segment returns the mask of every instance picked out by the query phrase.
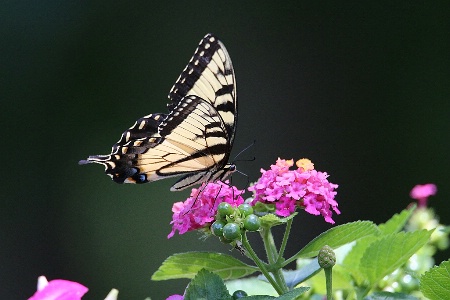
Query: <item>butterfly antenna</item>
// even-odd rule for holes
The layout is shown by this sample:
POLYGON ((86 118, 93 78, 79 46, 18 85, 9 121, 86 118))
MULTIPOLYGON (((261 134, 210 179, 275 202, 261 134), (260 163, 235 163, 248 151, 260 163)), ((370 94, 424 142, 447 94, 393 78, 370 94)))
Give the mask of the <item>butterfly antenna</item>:
POLYGON ((246 177, 247 181, 246 188, 248 188, 250 184, 250 180, 248 175, 238 170, 235 171, 237 172, 245 177, 246 177))
POLYGON ((253 142, 242 150, 234 157, 233 162, 233 163, 239 161, 255 161, 256 159, 254 156, 252 159, 242 160, 237 160, 238 157, 243 153, 253 146, 255 145, 256 141, 255 139, 253 142))

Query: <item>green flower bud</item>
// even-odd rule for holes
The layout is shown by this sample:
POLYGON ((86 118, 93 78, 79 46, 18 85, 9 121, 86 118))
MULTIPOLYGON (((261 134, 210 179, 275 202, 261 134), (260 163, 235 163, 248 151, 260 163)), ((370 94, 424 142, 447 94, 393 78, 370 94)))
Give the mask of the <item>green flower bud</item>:
POLYGON ((336 257, 334 252, 330 246, 326 245, 319 251, 318 258, 318 262, 320 267, 326 269, 331 268, 335 265, 336 261, 336 257))

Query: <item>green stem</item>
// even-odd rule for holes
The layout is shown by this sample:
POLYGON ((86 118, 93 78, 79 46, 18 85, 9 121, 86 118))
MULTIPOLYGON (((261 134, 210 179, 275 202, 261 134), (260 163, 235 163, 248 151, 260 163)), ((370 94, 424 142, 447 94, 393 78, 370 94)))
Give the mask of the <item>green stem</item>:
POLYGON ((368 286, 364 288, 360 288, 356 290, 356 298, 359 300, 359 299, 363 299, 369 292, 371 288, 372 287, 368 286))
POLYGON ((285 261, 281 263, 281 267, 284 267, 297 259, 296 255, 292 256, 291 258, 284 260, 285 261))
POLYGON ((245 232, 242 236, 242 243, 244 247, 245 248, 252 259, 258 267, 262 273, 274 288, 279 295, 283 294, 283 288, 278 285, 280 284, 278 284, 267 270, 266 267, 262 261, 261 261, 252 248, 247 238, 245 232))
POLYGON ((288 287, 287 287, 283 273, 281 268, 279 268, 272 273, 274 275, 275 279, 279 285, 283 288, 283 293, 285 293, 289 291, 288 287))
POLYGON ((270 228, 264 228, 261 233, 265 247, 267 258, 268 256, 269 266, 271 271, 277 283, 282 289, 285 294, 288 290, 282 271, 281 267, 279 264, 279 256, 274 240, 272 233, 270 228))
POLYGON ((324 268, 326 280, 326 286, 327 296, 327 300, 332 300, 332 267, 328 268, 324 268))
POLYGON ((262 238, 269 264, 274 264, 278 255, 278 253, 270 228, 263 228, 260 233, 262 238))
POLYGON ((277 263, 283 263, 281 262, 285 259, 283 257, 284 253, 287 243, 292 225, 293 221, 293 219, 290 219, 287 221, 286 228, 280 248, 279 255, 278 253, 277 263))

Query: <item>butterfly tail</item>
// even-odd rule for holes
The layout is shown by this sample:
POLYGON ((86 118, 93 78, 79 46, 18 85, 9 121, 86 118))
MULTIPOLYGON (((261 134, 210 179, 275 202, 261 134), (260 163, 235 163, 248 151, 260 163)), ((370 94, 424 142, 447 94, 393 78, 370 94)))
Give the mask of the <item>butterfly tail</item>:
POLYGON ((106 161, 110 160, 111 156, 109 155, 91 155, 93 156, 89 156, 86 160, 81 160, 77 163, 80 165, 83 165, 92 163, 96 163, 100 164, 105 165, 106 161))

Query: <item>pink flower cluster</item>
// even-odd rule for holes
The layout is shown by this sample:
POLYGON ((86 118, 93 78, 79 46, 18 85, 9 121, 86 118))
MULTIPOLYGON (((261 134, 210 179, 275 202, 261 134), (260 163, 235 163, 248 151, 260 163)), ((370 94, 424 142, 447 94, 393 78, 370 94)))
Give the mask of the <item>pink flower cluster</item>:
POLYGON ((331 183, 327 180, 327 173, 316 171, 311 161, 304 159, 297 161, 297 169, 289 170, 293 165, 293 160, 285 160, 278 158, 276 165, 271 165, 270 170, 261 169, 262 177, 253 185, 247 189, 254 192, 253 206, 256 202, 271 203, 275 205, 277 215, 285 217, 293 214, 298 206, 302 207, 309 213, 315 215, 321 214, 327 222, 334 224, 332 217, 333 211, 340 215, 340 211, 337 209, 338 204, 334 199, 338 185, 331 183))
POLYGON ((208 226, 214 221, 217 210, 217 206, 222 202, 228 202, 234 207, 236 207, 244 202, 244 200, 241 195, 245 192, 229 185, 227 181, 225 183, 218 181, 201 185, 198 189, 192 189, 191 195, 186 201, 174 203, 172 210, 173 214, 172 219, 172 230, 168 236, 170 239, 175 233, 177 229, 180 235, 181 234, 208 226))

